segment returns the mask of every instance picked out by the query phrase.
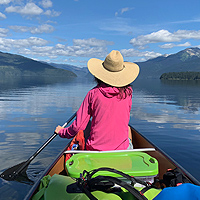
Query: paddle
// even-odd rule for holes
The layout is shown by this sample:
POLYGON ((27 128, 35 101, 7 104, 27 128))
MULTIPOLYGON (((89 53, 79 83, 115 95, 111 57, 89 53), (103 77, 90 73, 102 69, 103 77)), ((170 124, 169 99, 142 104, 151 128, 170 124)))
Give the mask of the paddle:
MULTIPOLYGON (((8 181, 13 181, 15 180, 19 182, 30 183, 30 184, 34 182, 27 177, 26 171, 28 167, 28 166, 35 157, 57 136, 57 133, 54 133, 37 151, 26 161, 18 164, 6 170, 1 174, 0 173, 0 177, 8 181)), ((67 121, 62 127, 66 127, 68 123, 70 123, 76 115, 76 113, 74 113, 67 121)))

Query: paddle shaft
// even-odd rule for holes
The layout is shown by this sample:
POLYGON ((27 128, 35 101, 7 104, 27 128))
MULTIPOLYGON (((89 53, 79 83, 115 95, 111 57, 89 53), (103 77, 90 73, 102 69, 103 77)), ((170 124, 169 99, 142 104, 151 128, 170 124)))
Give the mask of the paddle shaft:
MULTIPOLYGON (((24 163, 21 167, 14 171, 13 174, 15 176, 17 175, 24 170, 37 155, 51 142, 57 135, 57 133, 54 133, 39 149, 26 161, 24 163)), ((64 128, 65 127, 71 122, 76 115, 76 113, 74 113, 67 121, 62 127, 64 128)))

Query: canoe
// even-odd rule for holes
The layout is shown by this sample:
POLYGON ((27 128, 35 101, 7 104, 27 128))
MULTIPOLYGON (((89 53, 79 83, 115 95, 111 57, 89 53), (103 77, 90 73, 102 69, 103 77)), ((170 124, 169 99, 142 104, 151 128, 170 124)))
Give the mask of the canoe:
MULTIPOLYGON (((137 159, 142 157, 144 161, 146 156, 150 158, 149 160, 154 164, 155 167, 157 163, 157 174, 151 177, 152 173, 156 173, 156 169, 152 169, 147 172, 151 175, 148 177, 158 180, 162 180, 167 171, 170 169, 172 170, 177 169, 181 172, 186 180, 186 182, 191 183, 195 185, 200 186, 200 182, 197 180, 187 171, 169 156, 158 147, 156 146, 149 140, 130 125, 130 129, 132 137, 132 141, 134 148, 133 150, 116 151, 102 152, 96 152, 78 151, 73 151, 75 157, 74 158, 73 163, 79 158, 79 162, 76 166, 83 171, 84 167, 83 163, 79 164, 86 158, 86 155, 88 159, 92 158, 90 161, 94 159, 98 159, 98 157, 102 160, 102 156, 105 157, 108 155, 114 159, 117 157, 122 162, 117 162, 117 166, 127 161, 126 155, 131 155, 129 158, 133 159, 133 155, 137 159), (151 159, 156 159, 152 162, 151 159), (119 157, 123 155, 125 157, 119 157)), ((52 177, 57 174, 63 177, 68 177, 70 174, 66 169, 65 157, 66 153, 72 153, 72 151, 66 151, 68 144, 43 174, 33 186, 29 192, 24 199, 31 199, 38 191, 41 180, 43 177, 47 177, 48 174, 52 177)), ((98 161, 97 164, 92 165, 92 167, 98 167, 98 161)), ((72 174, 77 172, 72 170, 71 175, 72 174)), ((107 198, 112 200, 111 196, 107 198)), ((140 174, 140 170, 136 173, 140 174)), ((85 165, 85 169, 86 168, 89 167, 85 165)), ((150 163, 148 166, 152 165, 150 163)), ((114 200, 118 198, 113 198, 114 200)), ((125 165, 128 166, 129 164, 125 165)))

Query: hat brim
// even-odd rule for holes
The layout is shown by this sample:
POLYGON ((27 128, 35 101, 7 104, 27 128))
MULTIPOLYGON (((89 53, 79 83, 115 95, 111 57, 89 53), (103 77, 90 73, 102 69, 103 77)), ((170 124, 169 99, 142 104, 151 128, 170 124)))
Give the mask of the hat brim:
POLYGON ((122 87, 128 85, 134 81, 137 77, 139 73, 139 67, 137 64, 129 62, 124 62, 124 67, 121 71, 117 72, 113 72, 109 71, 105 68, 104 69, 103 62, 105 62, 101 60, 96 58, 91 58, 88 62, 87 66, 91 74, 105 83, 106 83, 112 86, 118 87, 122 87))

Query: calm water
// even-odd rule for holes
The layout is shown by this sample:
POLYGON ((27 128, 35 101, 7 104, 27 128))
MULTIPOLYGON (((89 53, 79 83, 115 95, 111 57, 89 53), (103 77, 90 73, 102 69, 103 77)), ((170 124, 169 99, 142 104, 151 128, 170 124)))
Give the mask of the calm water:
MULTIPOLYGON (((79 107, 88 90, 95 86, 94 82, 85 80, 83 81, 74 81, 57 83, 47 80, 39 80, 35 81, 26 79, 22 80, 1 80, 0 88, 0 173, 6 169, 28 159, 52 134, 57 124, 63 124, 79 107)), ((195 177, 200 181, 200 174, 199 167, 200 161, 199 157, 200 135, 200 83, 196 82, 162 82, 159 80, 150 80, 146 81, 138 80, 133 84, 134 92, 130 123, 132 125, 172 157, 195 177)), ((57 137, 35 158, 29 166, 28 172, 29 178, 36 181, 46 167, 52 162, 54 158, 65 146, 68 140, 57 137)), ((32 186, 16 182, 10 182, 0 179, 0 199, 15 199, 19 200, 23 198, 32 186)))

